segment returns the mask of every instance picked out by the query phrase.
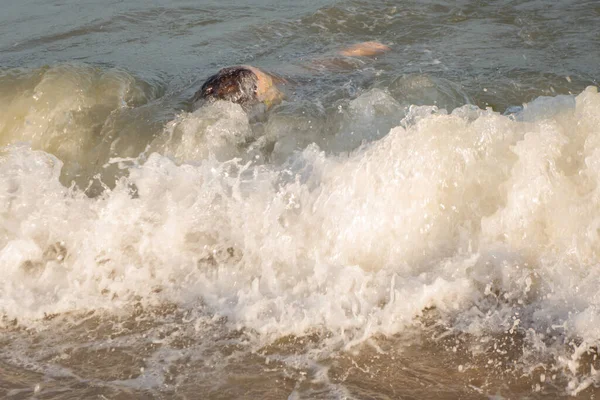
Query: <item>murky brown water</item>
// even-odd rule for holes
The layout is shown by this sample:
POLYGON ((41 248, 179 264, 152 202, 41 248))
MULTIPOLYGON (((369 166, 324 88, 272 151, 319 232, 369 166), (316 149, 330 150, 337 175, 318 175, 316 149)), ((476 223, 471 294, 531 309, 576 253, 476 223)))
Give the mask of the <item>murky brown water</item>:
MULTIPOLYGON (((441 327, 428 326, 431 321, 422 320, 423 326, 391 337, 375 336, 363 344, 331 353, 322 346, 334 337, 329 333, 315 333, 303 337, 285 336, 267 345, 257 345, 251 333, 227 330, 218 319, 189 320, 190 314, 169 307, 152 311, 142 311, 141 306, 135 314, 121 318, 94 315, 62 316, 46 320, 44 332, 6 327, 1 347, 4 355, 18 354, 23 365, 3 362, 1 394, 6 398, 72 399, 79 398, 154 398, 158 399, 197 398, 224 399, 247 398, 277 399, 281 398, 438 399, 522 398, 539 399, 563 397, 566 382, 559 369, 554 368, 552 362, 535 366, 518 365, 523 355, 524 339, 519 333, 510 333, 482 338, 453 333, 441 327)), ((588 388, 572 398, 596 398, 598 389, 588 388)), ((598 363, 590 357, 586 369, 598 363)))

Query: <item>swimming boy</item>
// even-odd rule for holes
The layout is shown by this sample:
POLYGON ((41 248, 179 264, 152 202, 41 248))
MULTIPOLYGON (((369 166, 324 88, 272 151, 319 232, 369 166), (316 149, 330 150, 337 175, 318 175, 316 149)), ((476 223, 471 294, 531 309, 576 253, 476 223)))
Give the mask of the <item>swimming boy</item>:
MULTIPOLYGON (((193 98, 194 103, 201 100, 209 101, 222 100, 230 101, 244 106, 263 103, 267 109, 281 101, 284 97, 275 84, 286 82, 252 66, 243 65, 224 68, 214 75, 208 78, 193 98)), ((375 56, 390 50, 389 47, 378 42, 363 42, 347 48, 338 53, 343 56, 350 57, 375 56)))

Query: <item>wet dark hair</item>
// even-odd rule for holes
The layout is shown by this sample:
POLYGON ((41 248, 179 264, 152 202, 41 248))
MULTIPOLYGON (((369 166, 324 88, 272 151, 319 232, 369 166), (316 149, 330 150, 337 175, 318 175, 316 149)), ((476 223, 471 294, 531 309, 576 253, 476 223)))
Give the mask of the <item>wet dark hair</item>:
POLYGON ((205 81, 200 90, 195 93, 193 100, 194 103, 202 99, 209 100, 226 100, 243 105, 250 103, 257 102, 256 91, 257 91, 258 79, 254 72, 245 67, 239 66, 224 68, 214 75, 211 76, 205 81))

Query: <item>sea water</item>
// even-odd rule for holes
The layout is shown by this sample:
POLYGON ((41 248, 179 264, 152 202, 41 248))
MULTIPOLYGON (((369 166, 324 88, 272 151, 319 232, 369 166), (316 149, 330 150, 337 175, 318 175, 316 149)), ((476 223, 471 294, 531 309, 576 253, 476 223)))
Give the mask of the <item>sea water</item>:
POLYGON ((599 394, 600 288, 600 97, 596 87, 600 71, 600 7, 594 2, 494 1, 248 1, 53 1, 3 2, 0 23, 0 391, 2 398, 207 399, 449 399, 593 397, 599 394), (204 79, 225 65, 250 64, 284 77, 286 100, 265 112, 221 101, 196 107, 189 101, 204 79), (368 40, 379 40, 393 50, 373 59, 345 59, 336 53, 345 46, 368 40))

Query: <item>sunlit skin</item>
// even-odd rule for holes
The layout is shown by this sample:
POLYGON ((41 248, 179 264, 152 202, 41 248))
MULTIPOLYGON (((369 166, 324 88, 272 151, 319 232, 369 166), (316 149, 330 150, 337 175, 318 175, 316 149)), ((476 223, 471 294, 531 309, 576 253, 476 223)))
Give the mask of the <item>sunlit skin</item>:
POLYGON ((341 55, 351 57, 359 57, 366 56, 370 57, 382 54, 386 52, 391 50, 390 47, 378 42, 372 41, 367 42, 359 43, 342 50, 338 53, 341 55))
MULTIPOLYGON (((256 89, 255 91, 256 101, 265 105, 267 109, 281 102, 285 97, 283 93, 278 89, 277 84, 284 84, 288 83, 285 79, 276 77, 255 67, 247 65, 243 65, 239 67, 250 70, 256 77, 256 89)), ((373 57, 384 53, 390 50, 390 47, 378 42, 372 41, 368 41, 353 45, 338 52, 338 54, 347 57, 373 57)))
MULTIPOLYGON (((274 80, 270 74, 264 72, 257 68, 251 66, 246 65, 243 66, 251 70, 257 76, 257 85, 256 96, 259 102, 264 103, 269 108, 273 105, 279 103, 284 98, 284 94, 278 89, 274 80)), ((279 79, 280 83, 284 83, 286 82, 279 79)))

